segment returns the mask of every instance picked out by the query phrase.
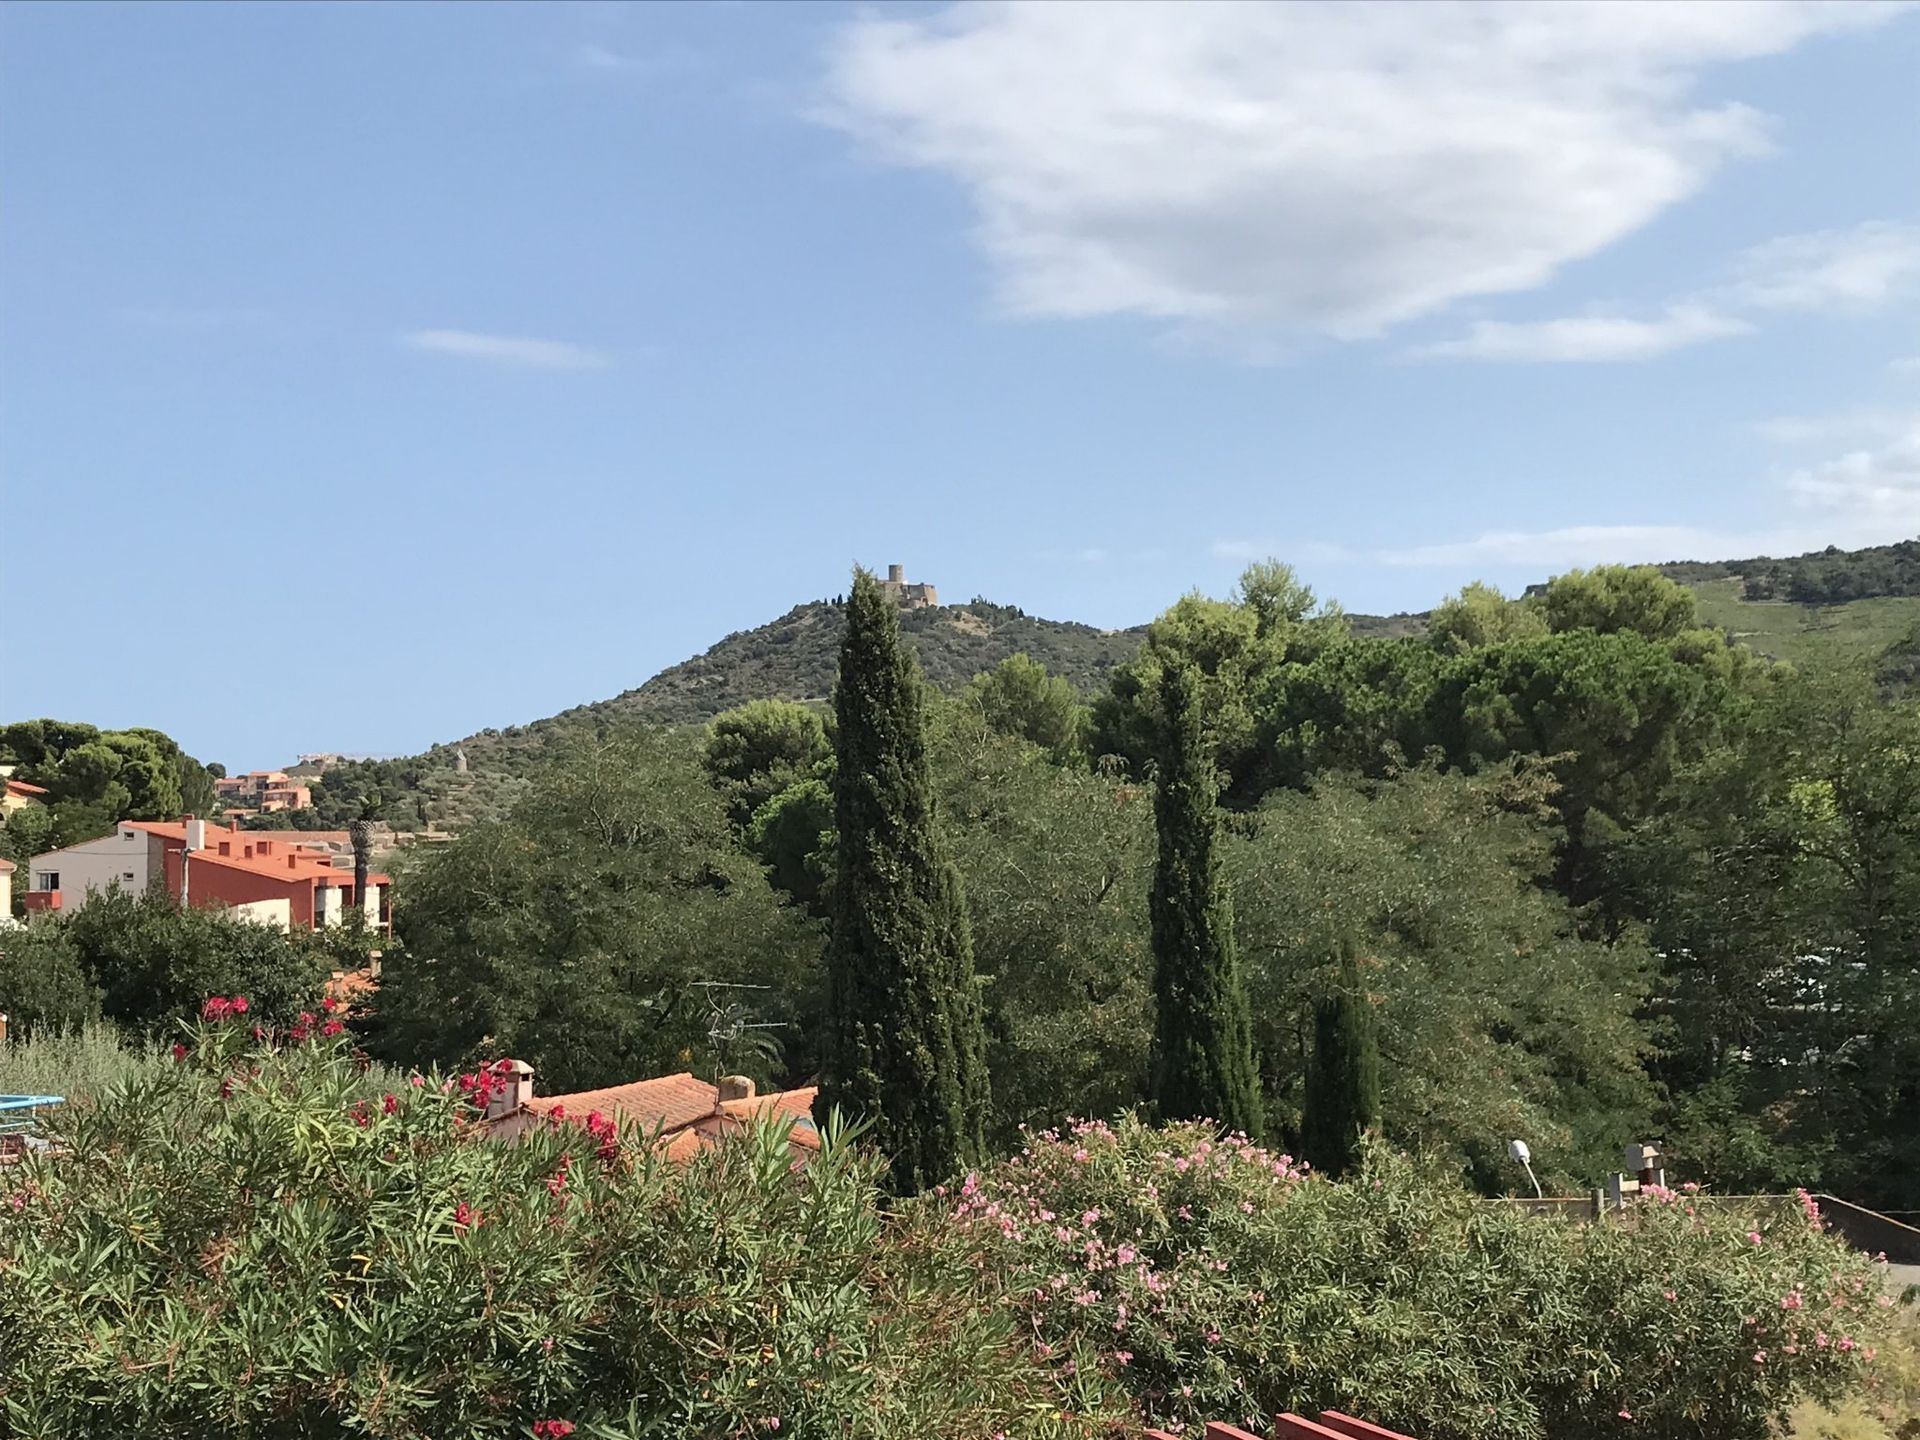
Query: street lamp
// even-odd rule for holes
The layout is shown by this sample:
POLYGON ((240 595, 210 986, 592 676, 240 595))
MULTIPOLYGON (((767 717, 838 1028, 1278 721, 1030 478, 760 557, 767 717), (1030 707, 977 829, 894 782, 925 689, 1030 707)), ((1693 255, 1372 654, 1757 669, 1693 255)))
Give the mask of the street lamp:
POLYGON ((1509 1151, 1511 1158, 1523 1166, 1535 1190, 1537 1199, 1544 1199, 1540 1185, 1531 1168, 1530 1161, 1530 1150, 1525 1141, 1518 1139, 1510 1140, 1509 1151))

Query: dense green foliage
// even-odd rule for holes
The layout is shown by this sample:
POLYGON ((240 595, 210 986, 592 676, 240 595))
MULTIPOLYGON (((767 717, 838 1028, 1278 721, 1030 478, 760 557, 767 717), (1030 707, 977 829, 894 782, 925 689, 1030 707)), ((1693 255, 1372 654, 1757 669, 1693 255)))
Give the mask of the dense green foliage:
POLYGON ((1201 1127, 1086 1124, 1030 1137, 1021 1154, 903 1207, 881 1200, 882 1158, 837 1132, 800 1168, 784 1132, 762 1126, 677 1167, 597 1116, 537 1128, 512 1145, 487 1140, 465 1086, 365 1068, 336 1035, 250 1030, 251 1016, 201 1025, 174 1059, 145 1056, 93 1103, 52 1113, 56 1153, 0 1169, 0 1410, 8 1434, 311 1437, 592 1435, 600 1440, 763 1434, 945 1440, 1064 1440, 1337 1405, 1435 1440, 1590 1440, 1632 1429, 1660 1440, 1760 1440, 1798 1398, 1830 1399, 1873 1386, 1887 1320, 1877 1267, 1828 1238, 1798 1205, 1748 1212, 1667 1190, 1607 1225, 1579 1226, 1476 1203, 1450 1180, 1375 1148, 1351 1183, 1304 1177, 1288 1158, 1201 1127))
POLYGON ((764 985, 754 1018, 771 1023, 809 1021, 775 1035, 791 1044, 790 1062, 805 1066, 817 1028, 817 930, 770 888, 759 865, 740 852, 721 801, 700 769, 697 736, 641 730, 620 741, 586 747, 554 766, 507 820, 474 825, 457 840, 417 852, 402 866, 396 927, 405 951, 385 965, 372 1048, 399 1063, 458 1063, 502 1049, 534 1064, 549 1091, 591 1088, 689 1068, 710 1074, 718 1064, 767 1078, 776 1057, 717 1051, 707 1037, 709 1015, 698 982, 764 985))
POLYGON ((1629 1433, 1667 1440, 1765 1440, 1797 1396, 1831 1397, 1856 1388, 1874 1371, 1878 1338, 1886 1329, 1877 1267, 1820 1231, 1795 1205, 1757 1215, 1668 1191, 1611 1223, 1581 1227, 1475 1203, 1462 1191, 1377 1148, 1351 1184, 1303 1177, 1288 1158, 1196 1126, 1154 1131, 1129 1120, 1034 1135, 1018 1156, 969 1181, 937 1223, 956 1218, 1009 1306, 1074 1377, 1089 1409, 1117 1390, 1159 1424, 1222 1419, 1260 1431, 1275 1412, 1340 1408, 1431 1440, 1587 1440, 1629 1433))
POLYGON ((152 1034, 196 1013, 207 995, 247 993, 264 1020, 286 1019, 317 1004, 334 962, 319 937, 298 937, 212 909, 180 909, 162 894, 134 896, 116 888, 69 912, 39 917, 0 940, 0 1006, 23 1032, 74 1027, 101 1016, 128 1029, 152 1034))
POLYGON ((1231 900, 1217 849, 1218 818, 1211 756, 1203 742, 1197 676, 1190 665, 1165 666, 1160 679, 1160 723, 1166 736, 1156 780, 1155 817, 1158 855, 1149 905, 1154 962, 1155 1024, 1150 1097, 1159 1115, 1171 1119, 1209 1118, 1236 1132, 1258 1135, 1263 1128, 1247 998, 1236 953, 1231 900))
POLYGON ((921 678, 913 655, 900 644, 896 611, 868 572, 855 575, 834 702, 837 750, 834 789, 837 844, 827 962, 828 1004, 825 1066, 818 1110, 824 1118, 839 1109, 872 1125, 875 1142, 889 1158, 894 1187, 908 1194, 944 1179, 981 1154, 989 1099, 978 987, 961 884, 939 832, 927 757, 921 678))
POLYGON ((184 1063, 149 1070, 99 1103, 57 1115, 59 1157, 0 1169, 0 1428, 13 1435, 188 1437, 525 1437, 558 1422, 601 1440, 774 1434, 888 1440, 908 1434, 966 1440, 1000 1432, 1040 1438, 1093 1431, 1053 1420, 1051 1379, 994 1306, 960 1303, 975 1279, 956 1254, 889 1225, 876 1196, 877 1162, 836 1137, 798 1174, 784 1135, 765 1129, 672 1171, 638 1143, 556 1126, 509 1145, 483 1141, 463 1094, 365 1073, 331 1040, 256 1046, 240 1024, 201 1032, 184 1063))
POLYGON ((1380 1109, 1379 1051, 1372 1006, 1357 957, 1350 944, 1344 945, 1336 987, 1315 1001, 1313 1041, 1305 1083, 1301 1143, 1302 1158, 1321 1172, 1336 1178, 1346 1174, 1360 1158, 1363 1137, 1378 1125, 1380 1109))
POLYGON ((162 731, 146 728, 104 731, 92 725, 43 719, 0 725, 0 764, 12 767, 12 778, 44 788, 44 804, 27 806, 9 815, 0 831, 0 856, 23 866, 34 855, 110 833, 119 821, 171 819, 185 813, 208 814, 214 803, 213 779, 209 771, 162 731))

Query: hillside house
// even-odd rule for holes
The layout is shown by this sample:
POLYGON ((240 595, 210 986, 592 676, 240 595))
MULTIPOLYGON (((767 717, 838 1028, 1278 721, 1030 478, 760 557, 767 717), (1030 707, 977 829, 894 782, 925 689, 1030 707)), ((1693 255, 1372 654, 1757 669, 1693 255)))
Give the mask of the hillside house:
POLYGON ((44 805, 48 792, 44 787, 14 779, 9 775, 4 780, 4 794, 0 796, 0 814, 10 814, 31 805, 44 805))
POLYGON ((216 796, 236 807, 247 807, 258 813, 311 808, 311 788, 300 783, 285 772, 268 772, 254 771, 242 776, 218 779, 214 782, 216 796))
MULTIPOLYGON (((122 821, 111 835, 33 857, 30 863, 31 887, 24 897, 29 911, 76 909, 95 895, 119 889, 138 895, 159 884, 178 901, 200 908, 226 907, 246 918, 282 929, 317 930, 344 923, 352 902, 352 874, 329 853, 276 835, 209 826, 188 816, 175 822, 122 821)), ((390 879, 384 874, 370 875, 363 909, 369 927, 390 929, 390 879)))

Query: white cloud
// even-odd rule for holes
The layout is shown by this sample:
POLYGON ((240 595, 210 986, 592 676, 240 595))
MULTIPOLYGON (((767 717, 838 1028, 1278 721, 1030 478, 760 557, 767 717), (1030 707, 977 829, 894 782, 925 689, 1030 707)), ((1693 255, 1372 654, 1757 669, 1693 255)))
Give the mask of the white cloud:
POLYGON ((1727 294, 1731 302, 1750 308, 1815 310, 1868 309, 1896 300, 1920 286, 1920 226, 1873 221, 1848 229, 1784 237, 1750 249, 1741 259, 1727 294))
POLYGON ((1898 530, 1902 539, 1920 530, 1920 417, 1915 417, 1900 431, 1879 446, 1858 449, 1792 473, 1787 482, 1788 491, 1802 507, 1814 512, 1839 513, 1855 522, 1898 530))
POLYGON ((951 6, 927 19, 868 13, 842 30, 830 59, 828 119, 867 140, 892 160, 953 175, 970 193, 1006 309, 1028 316, 1136 315, 1229 328, 1366 337, 1462 298, 1536 288, 1566 262, 1597 252, 1698 190, 1724 160, 1764 147, 1765 118, 1740 103, 1697 103, 1688 96, 1698 72, 1716 64, 1780 52, 1821 31, 1877 24, 1897 7, 1800 0, 1682 5, 1563 0, 1556 5, 1257 3, 1002 4, 951 6))
POLYGON ((1505 361, 1585 362, 1644 359, 1712 339, 1751 333, 1753 326, 1745 321, 1696 304, 1675 304, 1656 319, 1646 320, 1606 314, 1592 314, 1526 323, 1478 321, 1464 338, 1419 347, 1409 352, 1415 358, 1445 358, 1505 361))
MULTIPOLYGON (((1570 526, 1542 531, 1491 530, 1469 539, 1382 550, 1374 557, 1384 565, 1451 567, 1474 565, 1531 567, 1542 570, 1606 563, 1660 563, 1684 559, 1726 558, 1733 554, 1784 553, 1778 536, 1757 532, 1745 533, 1684 526, 1641 525, 1570 526)), ((1815 547, 1789 541, 1792 551, 1815 547)))
POLYGON ((1481 321, 1464 337, 1409 350, 1410 357, 1512 361, 1617 361, 1642 359, 1717 338, 1752 333, 1756 326, 1737 312, 1780 310, 1866 311, 1902 298, 1920 279, 1920 227, 1887 222, 1868 222, 1849 229, 1779 237, 1746 250, 1734 262, 1731 281, 1693 298, 1670 303, 1661 316, 1651 321, 1601 313, 1524 323, 1481 321))
POLYGON ((1751 525, 1723 528, 1667 525, 1587 525, 1536 531, 1504 530, 1484 532, 1471 538, 1376 551, 1371 559, 1386 565, 1453 567, 1473 565, 1528 567, 1538 570, 1605 563, 1652 563, 1683 559, 1703 560, 1801 553, 1831 545, 1856 548, 1920 535, 1920 413, 1892 422, 1882 420, 1884 440, 1795 470, 1745 508, 1757 518, 1751 525))
POLYGON ((1888 438, 1903 432, 1908 422, 1907 416, 1890 410, 1870 407, 1856 407, 1825 414, 1777 416, 1760 422, 1752 428, 1761 438, 1779 445, 1797 445, 1812 442, 1833 443, 1860 443, 1888 438))
POLYGON ((494 335, 451 329, 434 329, 410 332, 402 337, 402 343, 416 349, 503 364, 546 369, 584 369, 604 367, 611 358, 601 352, 569 342, 494 335))

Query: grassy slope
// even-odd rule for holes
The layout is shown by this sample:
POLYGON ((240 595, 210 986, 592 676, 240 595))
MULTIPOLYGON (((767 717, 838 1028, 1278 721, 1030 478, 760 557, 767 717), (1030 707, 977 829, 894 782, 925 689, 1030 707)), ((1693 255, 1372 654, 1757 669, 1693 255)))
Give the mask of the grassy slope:
POLYGON ((1727 630, 1735 639, 1772 658, 1803 665, 1814 659, 1863 660, 1879 657, 1920 625, 1920 597, 1904 596, 1869 598, 1831 606, 1810 606, 1781 601, 1748 601, 1741 598, 1742 583, 1737 577, 1696 582, 1693 586, 1704 621, 1727 630))

